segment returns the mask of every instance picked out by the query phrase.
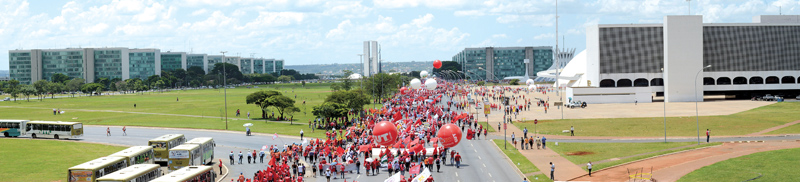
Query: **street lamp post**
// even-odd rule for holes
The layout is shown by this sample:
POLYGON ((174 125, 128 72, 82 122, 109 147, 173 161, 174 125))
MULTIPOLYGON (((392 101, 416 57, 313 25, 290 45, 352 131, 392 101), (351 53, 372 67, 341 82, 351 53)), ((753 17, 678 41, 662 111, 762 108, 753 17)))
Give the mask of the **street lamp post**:
MULTIPOLYGON (((663 103, 664 113, 664 143, 667 143, 666 125, 666 102, 665 93, 664 95, 663 103)), ((664 68, 661 68, 662 74, 662 81, 663 79, 663 74, 664 68)), ((662 82, 662 88, 663 86, 663 80, 662 82)))
POLYGON ((225 60, 225 53, 227 53, 227 51, 221 51, 222 55, 223 71, 223 84, 225 107, 225 116, 226 130, 228 130, 228 118, 227 111, 228 113, 227 106, 227 90, 226 81, 225 60))
POLYGON ((712 65, 708 65, 697 71, 696 76, 694 81, 695 81, 694 87, 695 85, 695 96, 696 110, 696 114, 697 132, 697 138, 698 144, 700 143, 699 132, 699 117, 697 92, 696 90, 697 84, 696 84, 699 73, 703 71, 704 69, 712 67, 710 66, 712 65))

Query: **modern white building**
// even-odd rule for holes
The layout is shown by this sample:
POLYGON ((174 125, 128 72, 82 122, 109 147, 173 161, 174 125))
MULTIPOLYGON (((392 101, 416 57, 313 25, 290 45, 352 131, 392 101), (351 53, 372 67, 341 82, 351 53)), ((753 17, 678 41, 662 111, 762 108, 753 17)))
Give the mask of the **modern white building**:
POLYGON ((380 46, 377 41, 364 41, 364 52, 362 56, 363 74, 365 76, 371 76, 381 72, 381 50, 380 46))
POLYGON ((687 15, 685 16, 666 16, 662 24, 609 24, 597 25, 587 28, 587 47, 585 51, 578 53, 559 75, 566 86, 567 97, 591 103, 651 102, 654 96, 664 96, 666 102, 682 102, 703 101, 703 95, 722 95, 748 98, 756 95, 773 94, 792 96, 800 93, 800 31, 800 15, 765 15, 753 17, 753 23, 702 23, 702 15, 687 15))

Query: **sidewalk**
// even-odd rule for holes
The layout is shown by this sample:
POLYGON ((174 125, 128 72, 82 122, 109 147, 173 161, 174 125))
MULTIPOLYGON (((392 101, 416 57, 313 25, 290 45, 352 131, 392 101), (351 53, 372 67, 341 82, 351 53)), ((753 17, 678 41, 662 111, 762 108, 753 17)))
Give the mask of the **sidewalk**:
MULTIPOLYGON (((625 181, 629 180, 629 169, 644 169, 644 173, 652 173, 652 178, 661 181, 676 181, 686 174, 705 166, 711 165, 718 162, 737 157, 759 152, 800 147, 800 141, 786 141, 784 142, 770 142, 748 143, 725 143, 722 145, 694 150, 663 156, 658 156, 614 167, 602 169, 593 173, 592 177, 585 175, 575 178, 570 179, 570 181, 625 181)), ((643 176, 648 177, 646 174, 643 176)))

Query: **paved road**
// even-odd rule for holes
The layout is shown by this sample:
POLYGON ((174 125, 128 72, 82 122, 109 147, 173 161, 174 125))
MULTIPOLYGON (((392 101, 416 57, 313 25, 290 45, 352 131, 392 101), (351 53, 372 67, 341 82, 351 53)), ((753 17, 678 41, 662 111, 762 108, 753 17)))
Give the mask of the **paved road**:
MULTIPOLYGON (((281 145, 285 142, 290 144, 294 142, 300 142, 299 138, 281 136, 278 140, 273 140, 271 135, 263 135, 246 136, 241 132, 210 131, 205 130, 171 129, 128 127, 128 136, 121 136, 121 127, 111 127, 112 136, 105 136, 106 127, 96 126, 86 126, 81 141, 129 145, 146 145, 148 140, 166 134, 177 133, 184 134, 188 140, 197 137, 213 137, 217 144, 215 151, 215 165, 221 158, 227 166, 229 151, 234 151, 238 155, 238 151, 255 150, 260 150, 261 146, 268 145, 281 145)), ((436 181, 468 182, 472 181, 489 182, 493 181, 506 182, 523 181, 516 170, 489 140, 463 140, 459 145, 453 148, 463 156, 462 166, 459 170, 452 166, 443 166, 442 172, 433 174, 436 181)), ((228 165, 232 174, 222 181, 227 181, 241 172, 250 177, 256 171, 264 168, 265 164, 247 164, 245 156, 245 165, 228 165)), ((362 174, 345 174, 347 181, 382 181, 388 177, 388 173, 384 170, 377 176, 365 176, 362 168, 362 174)), ((311 179, 306 181, 325 181, 324 178, 311 179)), ((335 181, 342 181, 340 178, 335 181)))

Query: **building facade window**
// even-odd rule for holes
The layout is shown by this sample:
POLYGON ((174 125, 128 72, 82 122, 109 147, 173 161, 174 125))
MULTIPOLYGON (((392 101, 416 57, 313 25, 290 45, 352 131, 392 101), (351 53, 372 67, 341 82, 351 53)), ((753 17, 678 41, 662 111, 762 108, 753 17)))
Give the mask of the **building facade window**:
POLYGON ((757 77, 751 77, 749 80, 749 84, 764 84, 763 79, 764 78, 760 77, 756 76, 757 77))
POLYGON ((717 79, 717 85, 730 85, 731 83, 731 79, 727 77, 721 77, 717 79))
POLYGON ((639 78, 635 80, 634 81, 634 86, 637 87, 648 87, 649 85, 649 81, 647 79, 643 78, 639 78))
POLYGON ((790 76, 785 76, 781 78, 781 83, 784 84, 792 84, 796 83, 794 77, 790 76))
POLYGON ((617 81, 617 87, 631 87, 632 85, 632 81, 629 79, 621 79, 617 81))
POLYGON ((616 87, 616 84, 614 80, 610 79, 605 79, 600 81, 600 87, 616 87))
POLYGON ((780 82, 779 83, 779 78, 775 76, 770 76, 766 78, 765 81, 766 84, 779 84, 780 82))
POLYGON ((704 77, 703 80, 703 85, 715 85, 715 80, 711 77, 704 77))
POLYGON ((748 78, 742 77, 735 77, 733 80, 733 84, 737 85, 744 84, 748 84, 747 79, 748 78))

